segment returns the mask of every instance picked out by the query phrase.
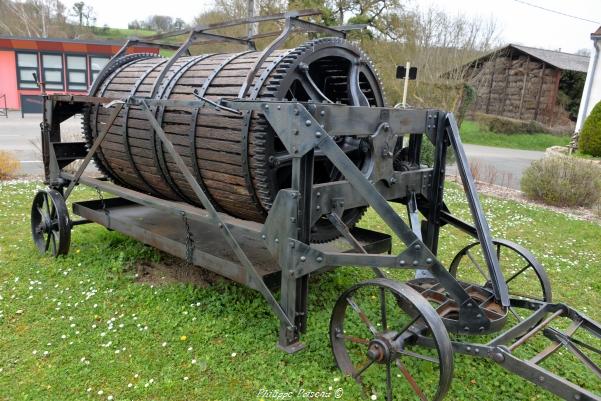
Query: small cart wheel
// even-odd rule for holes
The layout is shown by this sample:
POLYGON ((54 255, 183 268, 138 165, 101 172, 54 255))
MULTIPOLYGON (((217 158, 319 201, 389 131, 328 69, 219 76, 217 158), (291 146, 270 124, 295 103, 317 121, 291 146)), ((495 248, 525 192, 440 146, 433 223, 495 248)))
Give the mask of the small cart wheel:
POLYGON ((70 246, 71 228, 71 223, 65 201, 61 193, 53 189, 39 190, 33 200, 31 212, 31 221, 32 237, 35 244, 41 253, 51 252, 54 257, 67 254, 70 246))
MULTIPOLYGON (((519 321, 523 320, 530 312, 529 301, 543 302, 547 303, 552 301, 552 295, 551 284, 543 267, 532 253, 525 248, 513 242, 506 240, 493 240, 493 242, 502 272, 508 287, 511 300, 511 306, 508 311, 519 321)), ((475 242, 462 249, 454 258, 449 268, 450 272, 457 280, 468 283, 476 283, 492 290, 492 284, 487 266, 484 260, 479 242, 475 242)))
POLYGON ((443 399, 451 384, 453 369, 453 350, 447 331, 441 319, 429 303, 416 291, 405 284, 387 279, 379 278, 360 283, 345 291, 337 301, 333 310, 330 325, 330 339, 335 360, 342 372, 353 377, 369 395, 384 396, 387 401, 395 399, 402 400, 435 401, 443 399))

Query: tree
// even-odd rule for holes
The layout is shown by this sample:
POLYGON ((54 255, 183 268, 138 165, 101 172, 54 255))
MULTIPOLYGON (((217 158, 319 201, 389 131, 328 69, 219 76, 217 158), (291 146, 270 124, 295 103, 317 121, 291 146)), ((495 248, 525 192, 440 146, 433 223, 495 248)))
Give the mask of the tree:
POLYGON ((81 1, 73 4, 72 9, 72 14, 76 19, 78 21, 79 27, 83 27, 85 22, 85 26, 89 27, 91 21, 93 25, 96 20, 94 8, 90 6, 85 4, 85 2, 81 1))

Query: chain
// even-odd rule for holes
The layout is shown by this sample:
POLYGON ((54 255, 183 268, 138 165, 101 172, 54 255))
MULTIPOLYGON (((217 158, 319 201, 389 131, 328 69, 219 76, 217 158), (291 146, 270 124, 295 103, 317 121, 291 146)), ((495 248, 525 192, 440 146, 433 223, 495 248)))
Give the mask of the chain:
POLYGON ((193 263, 194 242, 188 219, 185 212, 181 210, 182 219, 184 223, 186 232, 186 261, 189 263, 193 263))
POLYGON ((102 209, 107 219, 107 228, 110 228, 110 212, 106 207, 106 203, 101 191, 100 190, 98 186, 95 186, 96 191, 101 204, 102 209))

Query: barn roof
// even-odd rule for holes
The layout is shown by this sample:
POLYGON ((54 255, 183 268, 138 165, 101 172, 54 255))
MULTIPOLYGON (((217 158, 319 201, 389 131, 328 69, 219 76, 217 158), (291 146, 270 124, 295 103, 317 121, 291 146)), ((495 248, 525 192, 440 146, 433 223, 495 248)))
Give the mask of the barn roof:
POLYGON ((594 39, 600 39, 601 37, 601 25, 597 30, 597 31, 591 34, 591 38, 594 39))
POLYGON ((515 44, 510 44, 495 50, 467 64, 470 65, 483 60, 487 60, 496 56, 510 51, 515 50, 528 55, 546 63, 559 69, 586 73, 588 70, 589 60, 589 56, 561 52, 531 47, 515 44))
POLYGON ((586 73, 588 70, 589 60, 590 60, 589 56, 567 53, 530 47, 514 44, 510 44, 509 46, 513 47, 538 59, 563 70, 582 72, 586 73))

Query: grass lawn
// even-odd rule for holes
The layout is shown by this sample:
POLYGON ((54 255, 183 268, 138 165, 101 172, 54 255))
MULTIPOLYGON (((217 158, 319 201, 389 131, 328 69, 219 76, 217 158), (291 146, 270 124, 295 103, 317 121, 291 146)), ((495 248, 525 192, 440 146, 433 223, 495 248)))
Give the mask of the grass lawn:
POLYGON ((151 30, 139 29, 131 29, 109 28, 103 28, 99 27, 94 34, 99 37, 109 40, 114 40, 125 39, 132 36, 142 37, 156 34, 156 32, 151 30))
POLYGON ((501 134, 488 131, 476 122, 467 120, 462 123, 460 132, 463 143, 497 147, 528 150, 543 151, 547 148, 553 146, 563 146, 568 145, 570 140, 569 136, 560 136, 543 133, 527 134, 501 134))
MULTIPOLYGON (((150 248, 97 225, 85 225, 74 228, 70 255, 56 259, 40 256, 30 240, 29 205, 39 183, 0 183, 0 377, 0 400, 257 400, 260 389, 288 391, 343 389, 343 400, 385 399, 377 385, 367 397, 353 380, 342 377, 334 364, 328 340, 329 317, 335 301, 342 291, 357 281, 371 277, 370 271, 349 267, 313 277, 310 286, 308 333, 303 337, 308 348, 294 355, 283 354, 275 348, 278 324, 264 300, 257 292, 224 280, 205 287, 177 284, 153 286, 136 282, 134 263, 138 260, 160 260, 162 255, 150 248)), ((601 312, 593 306, 601 304, 600 246, 601 226, 568 218, 536 207, 485 197, 482 202, 496 237, 512 239, 532 250, 546 267, 554 287, 555 300, 567 302, 599 320, 601 312)), ((552 396, 490 362, 456 355, 454 381, 447 400, 556 400, 552 396)), ((446 265, 469 240, 457 231, 444 228, 441 240, 441 259, 446 265)), ((449 206, 461 217, 467 217, 467 209, 457 186, 447 190, 449 206)), ((575 363, 567 361, 560 364, 562 370, 581 381, 585 380, 575 363)), ((77 187, 73 198, 88 199, 96 198, 93 191, 77 187)), ((381 229, 381 224, 370 211, 361 225, 381 229)), ((436 373, 424 371, 418 374, 431 381, 436 379, 436 373)), ((391 276, 403 279, 408 273, 391 272, 391 276)), ((400 399, 408 399, 400 388, 394 387, 400 399)), ((394 245, 396 251, 402 249, 397 241, 394 245)))

